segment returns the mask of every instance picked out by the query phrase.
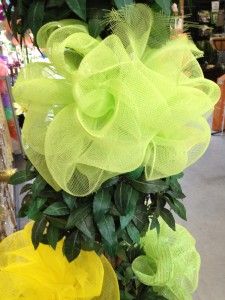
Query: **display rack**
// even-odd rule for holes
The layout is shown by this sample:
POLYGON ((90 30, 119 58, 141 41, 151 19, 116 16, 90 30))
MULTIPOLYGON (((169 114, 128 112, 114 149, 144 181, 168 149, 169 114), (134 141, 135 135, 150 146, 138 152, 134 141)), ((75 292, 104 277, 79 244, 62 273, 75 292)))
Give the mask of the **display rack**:
POLYGON ((1 240, 8 235, 16 230, 15 206, 14 201, 14 191, 12 186, 7 184, 6 179, 6 174, 13 168, 12 142, 9 131, 7 121, 5 117, 5 113, 1 100, 0 102, 0 176, 1 174, 0 181, 0 240, 1 240))

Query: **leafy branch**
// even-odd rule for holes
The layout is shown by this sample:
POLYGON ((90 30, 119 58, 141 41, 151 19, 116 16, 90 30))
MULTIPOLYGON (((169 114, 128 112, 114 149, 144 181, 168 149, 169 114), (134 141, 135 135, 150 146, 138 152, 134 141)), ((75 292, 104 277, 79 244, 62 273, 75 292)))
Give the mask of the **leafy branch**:
POLYGON ((135 246, 139 243, 141 236, 145 235, 148 228, 160 230, 158 218, 162 217, 167 224, 175 231, 175 222, 173 212, 186 221, 186 211, 181 199, 185 197, 182 192, 181 187, 178 181, 182 176, 182 174, 164 179, 152 181, 145 181, 143 174, 143 168, 139 168, 133 172, 112 178, 103 184, 101 188, 95 193, 85 197, 76 197, 69 194, 64 191, 56 192, 37 172, 29 162, 26 169, 18 172, 11 177, 10 184, 24 183, 33 179, 33 183, 26 183, 21 190, 23 197, 22 205, 19 213, 19 217, 27 217, 35 221, 32 233, 32 239, 35 249, 41 243, 50 244, 54 249, 58 241, 64 238, 64 244, 63 251, 69 261, 73 260, 79 253, 80 249, 89 250, 94 250, 98 253, 104 253, 113 258, 117 256, 122 252, 135 246))
POLYGON ((101 0, 90 1, 82 0, 34 0, 30 1, 26 0, 11 0, 8 5, 4 3, 5 14, 9 23, 12 28, 12 31, 15 37, 19 40, 23 39, 28 29, 31 30, 35 38, 40 27, 48 22, 71 18, 72 19, 80 19, 88 23, 90 34, 96 37, 106 29, 103 21, 107 12, 113 8, 117 9, 121 9, 123 6, 132 4, 136 2, 141 2, 152 6, 153 10, 162 11, 167 15, 170 15, 171 5, 171 0, 148 0, 144 1, 126 0, 107 0, 109 1, 101 0))

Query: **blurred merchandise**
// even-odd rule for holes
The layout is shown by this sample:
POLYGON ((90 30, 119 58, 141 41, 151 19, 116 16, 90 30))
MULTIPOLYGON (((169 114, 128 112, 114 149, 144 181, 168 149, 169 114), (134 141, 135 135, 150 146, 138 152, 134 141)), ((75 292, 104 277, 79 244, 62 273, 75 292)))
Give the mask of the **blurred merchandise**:
POLYGON ((13 174, 14 170, 12 167, 13 165, 12 146, 12 142, 8 128, 4 110, 4 109, 0 100, 0 240, 16 230, 15 206, 13 198, 14 196, 14 191, 12 186, 7 184, 9 177, 13 174))
POLYGON ((223 76, 219 77, 217 82, 220 87, 221 91, 221 96, 218 102, 215 106, 213 115, 212 130, 214 131, 223 133, 223 132, 225 128, 225 75, 221 75, 223 76))
POLYGON ((198 21, 201 23, 210 23, 210 11, 204 10, 202 10, 198 12, 198 21))

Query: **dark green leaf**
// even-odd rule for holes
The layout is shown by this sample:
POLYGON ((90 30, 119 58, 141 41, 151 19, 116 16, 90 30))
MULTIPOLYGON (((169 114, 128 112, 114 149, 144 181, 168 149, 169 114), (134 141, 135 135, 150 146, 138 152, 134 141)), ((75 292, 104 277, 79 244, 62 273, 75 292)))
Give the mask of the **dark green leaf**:
POLYGON ((122 230, 130 223, 134 216, 134 212, 132 212, 130 213, 125 216, 120 216, 120 225, 122 230))
POLYGON ((160 215, 170 228, 175 231, 175 220, 172 214, 168 209, 164 208, 162 208, 164 209, 160 211, 160 215))
POLYGON ((91 204, 89 203, 87 203, 77 208, 70 214, 66 227, 68 229, 72 229, 70 228, 76 227, 84 234, 89 238, 92 239, 96 238, 95 237, 95 232, 94 228, 93 219, 91 212, 91 204))
POLYGON ((125 290, 126 291, 122 290, 120 293, 121 300, 133 300, 136 298, 130 294, 130 293, 125 290))
POLYGON ((140 239, 140 234, 138 230, 135 225, 132 222, 128 224, 127 228, 127 232, 130 237, 134 243, 139 243, 140 239))
POLYGON ((140 167, 135 170, 129 173, 125 174, 126 177, 131 180, 136 180, 141 177, 142 174, 144 170, 144 167, 140 167))
POLYGON ((179 173, 175 175, 174 175, 170 177, 177 180, 180 179, 184 176, 184 173, 182 172, 180 173, 179 173))
POLYGON ((158 293, 154 292, 152 287, 147 287, 149 286, 142 285, 137 296, 137 299, 146 300, 150 300, 148 299, 155 300, 165 300, 167 299, 163 297, 156 294, 158 293))
POLYGON ((47 216, 47 219, 51 225, 52 224, 55 228, 56 227, 60 229, 64 229, 66 226, 67 221, 63 219, 54 217, 47 216))
POLYGON ((11 27, 13 35, 17 41, 18 43, 19 41, 18 36, 17 32, 18 34, 18 17, 17 10, 15 10, 13 14, 11 16, 11 27))
POLYGON ((28 14, 28 20, 29 26, 33 34, 34 34, 35 37, 39 29, 42 25, 43 20, 44 16, 44 11, 45 1, 41 0, 32 2, 29 7, 28 14))
POLYGON ((103 189, 108 188, 117 184, 119 180, 119 176, 115 176, 117 177, 114 177, 104 182, 102 186, 103 189))
POLYGON ((115 4, 118 9, 120 9, 125 6, 128 5, 134 4, 134 0, 114 0, 115 4))
POLYGON ((82 222, 76 224, 76 227, 84 234, 91 239, 93 239, 94 241, 95 235, 95 230, 93 220, 93 218, 91 214, 89 214, 89 215, 85 217, 82 221, 82 222))
POLYGON ((43 23, 46 23, 52 21, 60 20, 68 18, 72 17, 71 16, 71 10, 68 6, 64 6, 64 5, 59 9, 56 7, 50 8, 47 10, 45 12, 43 23))
POLYGON ((176 198, 181 199, 185 198, 185 195, 183 194, 181 186, 179 182, 178 183, 178 179, 180 179, 183 175, 183 173, 180 173, 180 174, 172 176, 168 178, 167 179, 168 184, 169 184, 171 191, 166 192, 171 195, 171 196, 176 198))
POLYGON ((117 249, 117 254, 116 252, 117 256, 123 261, 126 261, 127 259, 127 257, 125 249, 121 246, 117 249))
POLYGON ((172 191, 167 191, 166 193, 173 198, 184 199, 186 197, 182 191, 181 188, 180 190, 172 191))
POLYGON ((166 201, 165 197, 159 197, 157 200, 158 209, 161 210, 165 207, 167 202, 166 201))
POLYGON ((69 262, 73 261, 79 254, 80 252, 80 242, 79 235, 77 231, 75 231, 70 234, 70 235, 65 238, 63 246, 63 252, 69 262))
POLYGON ((129 185, 123 182, 119 183, 121 184, 118 184, 114 195, 115 201, 116 206, 119 212, 125 217, 127 218, 121 218, 122 224, 121 224, 124 229, 126 226, 131 220, 134 214, 137 202, 139 198, 139 193, 135 190, 129 185))
POLYGON ((140 247, 140 245, 138 245, 134 247, 130 247, 127 252, 127 254, 128 260, 130 264, 133 262, 136 257, 140 256, 145 254, 143 248, 140 247))
POLYGON ((58 241, 60 237, 60 230, 56 227, 50 224, 48 227, 47 232, 47 236, 48 244, 54 249, 56 249, 56 246, 58 241))
POLYGON ((130 237, 127 232, 127 230, 122 230, 116 234, 118 234, 118 237, 121 237, 123 241, 130 245, 134 244, 133 243, 132 239, 130 237))
POLYGON ((155 217, 153 217, 151 222, 150 229, 151 230, 156 229, 158 236, 160 232, 160 224, 157 218, 155 217))
POLYGON ((174 198, 172 199, 166 198, 166 200, 172 210, 177 213, 177 215, 181 218, 185 220, 187 220, 186 211, 185 206, 178 200, 174 198))
POLYGON ((63 200, 61 192, 57 192, 51 189, 51 188, 49 189, 48 187, 46 188, 42 191, 40 192, 39 196, 49 198, 54 200, 55 201, 61 201, 63 200))
POLYGON ((17 3, 18 15, 19 17, 23 17, 26 12, 26 7, 23 2, 23 0, 18 0, 17 3))
POLYGON ((161 180, 157 180, 148 182, 142 181, 133 180, 130 182, 133 188, 140 192, 147 194, 152 193, 156 193, 164 191, 168 188, 168 184, 165 181, 161 180))
POLYGON ((39 195, 41 191, 43 191, 47 184, 47 182, 41 177, 43 176, 38 175, 34 181, 32 185, 32 189, 33 197, 35 197, 39 195))
POLYGON ((25 193, 31 190, 32 184, 27 184, 25 185, 21 188, 20 193, 21 194, 25 193))
POLYGON ((39 217, 40 217, 41 213, 40 212, 41 210, 44 206, 47 201, 47 198, 42 198, 38 197, 38 198, 32 200, 31 205, 29 207, 27 214, 28 218, 35 220, 39 217))
POLYGON ((141 205, 138 205, 135 211, 134 218, 133 216, 133 221, 135 225, 138 229, 141 234, 144 230, 144 232, 148 229, 149 225, 149 219, 148 215, 147 206, 143 204, 139 204, 141 205))
POLYGON ((92 240, 88 239, 83 239, 81 243, 81 246, 82 250, 89 251, 93 251, 93 250, 99 255, 101 254, 103 249, 102 250, 102 246, 101 243, 98 243, 92 240))
POLYGON ((17 172, 13 175, 11 177, 9 181, 9 184, 15 185, 23 183, 28 181, 34 178, 35 176, 35 174, 31 173, 27 173, 26 170, 22 170, 17 172))
POLYGON ((120 201, 120 203, 123 202, 121 209, 121 211, 124 207, 123 215, 120 218, 121 229, 124 229, 129 223, 133 218, 135 213, 136 208, 138 199, 139 199, 139 193, 135 190, 129 185, 125 184, 123 184, 122 193, 122 197, 123 197, 120 201))
POLYGON ((117 185, 114 196, 116 206, 119 212, 122 214, 125 212, 125 199, 124 199, 126 195, 125 196, 126 190, 126 186, 124 182, 121 182, 117 185), (124 187, 125 185, 125 189, 124 187))
POLYGON ((53 7, 58 7, 62 6, 65 1, 66 0, 48 0, 47 3, 46 7, 50 8, 53 7))
POLYGON ((82 250, 87 251, 91 251, 95 249, 95 244, 96 244, 93 240, 87 239, 89 240, 82 240, 81 242, 81 246, 82 250))
POLYGON ((34 167, 29 160, 26 162, 26 170, 25 168, 26 172, 27 173, 34 172, 35 171, 34 167))
POLYGON ((107 254, 107 255, 111 257, 115 257, 117 252, 118 243, 115 242, 114 245, 109 244, 105 239, 102 239, 101 244, 102 242, 103 248, 103 252, 107 254))
POLYGON ((134 275, 133 271, 131 266, 128 266, 125 271, 125 276, 124 276, 127 283, 128 283, 133 279, 134 275))
POLYGON ((32 195, 30 194, 26 194, 22 201, 21 207, 18 213, 18 217, 21 218, 23 218, 27 216, 28 210, 31 204, 32 200, 32 195))
POLYGON ((125 198, 126 202, 124 206, 125 206, 125 214, 129 214, 131 213, 133 215, 136 208, 137 202, 139 198, 139 193, 135 190, 129 185, 128 184, 126 189, 125 189, 127 198, 126 196, 125 198))
POLYGON ((40 241, 41 244, 49 245, 48 239, 47 238, 47 234, 44 233, 41 238, 40 241))
POLYGON ((116 244, 117 240, 117 238, 115 230, 115 225, 113 217, 112 217, 108 215, 103 215, 101 219, 99 221, 98 219, 97 225, 100 232, 103 237, 111 246, 116 244))
POLYGON ((88 203, 84 203, 86 204, 82 205, 78 208, 77 208, 72 212, 71 213, 68 219, 66 227, 68 229, 70 229, 76 226, 85 218, 91 213, 91 205, 88 203))
POLYGON ((62 202, 55 202, 45 209, 43 213, 47 215, 54 216, 59 216, 68 215, 70 212, 66 204, 62 202))
POLYGON ((66 2, 69 7, 75 14, 81 18, 81 19, 86 20, 86 0, 66 0, 66 2))
POLYGON ((170 15, 171 11, 171 0, 155 0, 155 2, 159 5, 162 10, 166 15, 170 15))
POLYGON ((90 19, 88 23, 89 33, 91 36, 95 38, 99 36, 100 34, 104 29, 104 25, 101 19, 95 18, 91 19, 90 19))
POLYGON ((110 210, 110 213, 111 215, 119 217, 120 215, 120 214, 116 207, 114 206, 116 205, 113 205, 110 210))
POLYGON ((96 222, 99 222, 97 221, 103 217, 101 216, 105 214, 110 210, 111 206, 111 196, 108 190, 104 189, 100 189, 96 194, 94 198, 93 207, 94 219, 95 217, 96 222))
POLYGON ((36 250, 41 240, 47 224, 47 220, 45 216, 38 220, 36 221, 33 226, 32 231, 32 242, 34 246, 34 247, 36 250))
POLYGON ((71 211, 76 207, 76 197, 67 193, 63 191, 63 199, 64 201, 67 205, 71 211))

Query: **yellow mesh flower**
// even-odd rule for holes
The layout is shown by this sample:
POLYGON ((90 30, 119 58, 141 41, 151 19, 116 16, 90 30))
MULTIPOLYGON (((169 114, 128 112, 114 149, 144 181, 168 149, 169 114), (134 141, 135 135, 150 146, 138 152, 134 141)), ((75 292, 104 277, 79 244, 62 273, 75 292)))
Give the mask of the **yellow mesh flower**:
POLYGON ((46 24, 40 29, 37 38, 40 47, 44 48, 50 60, 50 64, 37 63, 28 65, 20 74, 14 89, 15 100, 28 110, 23 131, 23 140, 25 151, 34 165, 45 179, 57 190, 61 188, 71 194, 79 196, 87 195, 98 189, 104 181, 116 175, 132 171, 141 166, 145 166, 145 174, 147 181, 165 177, 179 173, 192 164, 203 155, 209 143, 210 131, 206 118, 219 97, 219 88, 213 82, 206 80, 196 59, 202 55, 195 45, 185 37, 166 39, 168 32, 165 28, 166 21, 160 14, 160 22, 156 22, 159 15, 154 15, 150 8, 142 4, 131 5, 118 12, 114 11, 109 16, 113 33, 105 39, 95 39, 88 34, 87 27, 84 22, 68 20, 46 24), (164 37, 164 43, 160 44, 164 37))
POLYGON ((58 243, 56 250, 53 250, 50 246, 41 244, 35 251, 31 242, 31 231, 32 223, 29 223, 24 229, 9 236, 0 243, 0 299, 9 300, 15 300, 19 299, 30 300, 83 300, 89 300, 93 299, 98 300, 119 300, 119 290, 116 276, 110 264, 104 256, 99 257, 95 252, 89 252, 81 251, 80 255, 73 261, 70 264, 62 254, 62 241, 58 243))
POLYGON ((161 220, 160 223, 160 232, 158 236, 156 230, 148 231, 146 235, 142 238, 141 243, 146 254, 137 258, 136 258, 132 264, 133 271, 139 280, 146 285, 153 286, 153 289, 162 296, 169 300, 192 300, 192 293, 196 290, 198 283, 198 277, 200 265, 200 257, 195 247, 195 240, 185 228, 179 225, 176 225, 176 231, 171 230, 166 223, 161 220))

